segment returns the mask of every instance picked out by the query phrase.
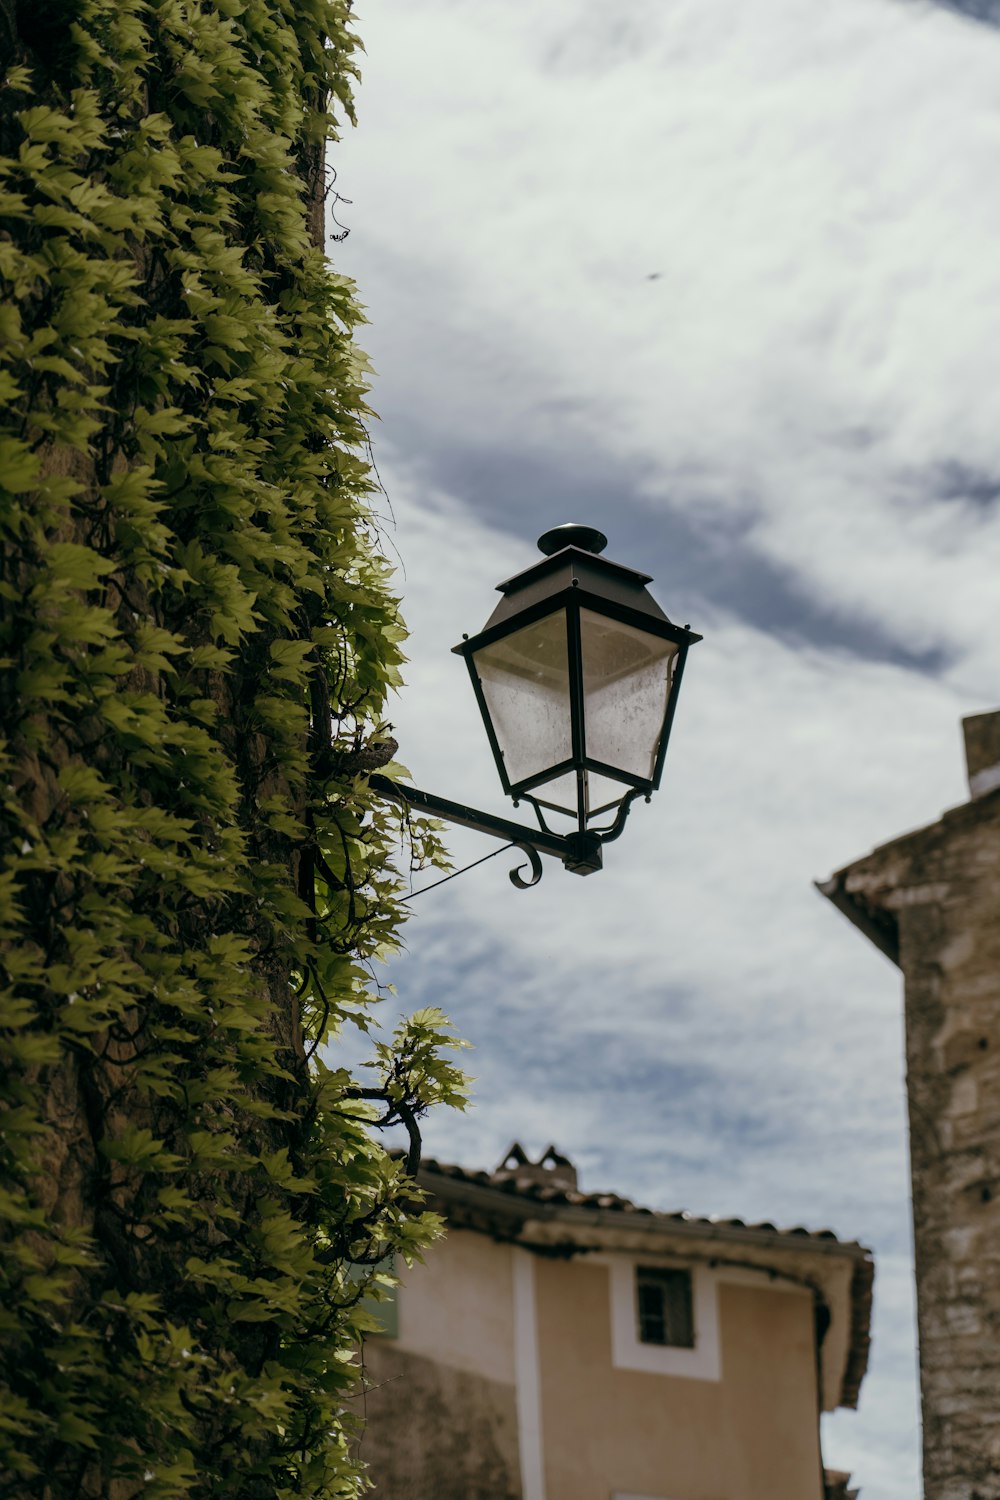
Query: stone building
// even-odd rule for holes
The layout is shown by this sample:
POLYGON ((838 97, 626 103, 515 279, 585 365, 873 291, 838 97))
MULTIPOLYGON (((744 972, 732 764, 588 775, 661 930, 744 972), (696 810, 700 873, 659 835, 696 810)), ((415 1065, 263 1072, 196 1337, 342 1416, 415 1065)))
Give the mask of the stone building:
POLYGON ((395 1305, 382 1308, 384 1333, 364 1342, 366 1428, 361 1449, 379 1494, 390 1500, 832 1500, 850 1497, 847 1474, 823 1473, 819 1436, 820 1411, 855 1405, 867 1361, 873 1267, 867 1250, 823 1232, 652 1212, 611 1193, 581 1193, 571 1164, 552 1149, 533 1165, 516 1144, 493 1174, 425 1161, 419 1179, 449 1230, 421 1265, 403 1273, 395 1305))
POLYGON ((971 801, 945 813, 936 823, 886 844, 836 874, 819 888, 903 973, 922 1410, 925 1500, 996 1500, 1000 1495, 1000 711, 963 721, 971 801))

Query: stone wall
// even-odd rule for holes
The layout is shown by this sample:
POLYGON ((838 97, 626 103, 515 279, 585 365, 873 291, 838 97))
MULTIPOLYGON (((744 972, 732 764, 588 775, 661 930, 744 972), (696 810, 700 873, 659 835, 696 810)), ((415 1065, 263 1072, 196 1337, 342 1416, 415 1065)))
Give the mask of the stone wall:
POLYGON ((1000 712, 965 721, 972 801, 944 815, 938 823, 881 848, 838 874, 823 889, 871 937, 864 921, 887 920, 894 924, 905 988, 906 1058, 911 1150, 924 1450, 925 1500, 1000 1500, 1000 775, 1000 716, 1000 712))
POLYGON ((926 1500, 996 1500, 1000 1495, 1000 800, 994 796, 980 819, 934 844, 914 870, 914 884, 901 891, 914 900, 900 910, 900 962, 905 976, 907 1069, 921 1365, 926 1500))

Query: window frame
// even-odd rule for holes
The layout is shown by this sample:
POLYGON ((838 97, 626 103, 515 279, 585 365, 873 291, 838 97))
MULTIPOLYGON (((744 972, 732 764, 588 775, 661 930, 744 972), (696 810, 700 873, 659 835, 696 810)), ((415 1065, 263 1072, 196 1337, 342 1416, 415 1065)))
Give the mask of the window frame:
POLYGON ((646 1264, 636 1265, 634 1283, 635 1314, 638 1340, 642 1344, 656 1347, 693 1349, 696 1344, 696 1328, 692 1268, 646 1264), (655 1288, 659 1294, 659 1311, 644 1308, 643 1292, 645 1288, 655 1288), (658 1321, 662 1326, 663 1337, 647 1336, 650 1324, 658 1321))
POLYGON ((706 1265, 686 1263, 677 1257, 659 1257, 654 1254, 606 1253, 594 1257, 594 1261, 608 1267, 612 1362, 613 1368, 717 1382, 722 1380, 722 1368, 718 1305, 719 1271, 706 1265), (637 1270, 651 1267, 689 1271, 691 1275, 694 1347, 645 1343, 640 1340, 636 1307, 637 1270))

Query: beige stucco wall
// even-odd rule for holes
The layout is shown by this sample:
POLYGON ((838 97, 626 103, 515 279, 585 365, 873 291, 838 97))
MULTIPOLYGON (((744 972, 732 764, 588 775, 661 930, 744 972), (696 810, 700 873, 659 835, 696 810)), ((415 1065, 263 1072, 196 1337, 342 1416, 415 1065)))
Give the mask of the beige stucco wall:
POLYGON ((546 1500, 606 1500, 613 1491, 677 1500, 821 1500, 817 1399, 810 1295, 756 1284, 718 1286, 723 1373, 720 1381, 698 1380, 612 1368, 608 1268, 583 1262, 538 1261, 535 1268, 546 1500))
POLYGON ((482 1234, 454 1230, 427 1252, 426 1261, 401 1272, 402 1289, 399 1300, 399 1348, 422 1354, 432 1352, 435 1358, 451 1367, 512 1385, 515 1380, 514 1333, 512 1311, 512 1246, 496 1243, 482 1234))
MULTIPOLYGON (((406 1273, 399 1298, 399 1340, 371 1338, 366 1347, 368 1428, 362 1449, 383 1500, 521 1500, 517 1381, 520 1376, 522 1410, 539 1412, 545 1500, 607 1500, 615 1492, 668 1500, 821 1500, 812 1296, 799 1288, 780 1290, 758 1272, 716 1272, 722 1378, 693 1379, 614 1368, 609 1266, 591 1261, 547 1258, 493 1243, 487 1236, 458 1230, 429 1252, 426 1264, 406 1273), (529 1260, 534 1294, 534 1337, 525 1337, 524 1277, 515 1293, 514 1257, 529 1260), (526 1367, 526 1354, 537 1355, 533 1370, 526 1367)), ((533 1500, 530 1474, 524 1500, 533 1500)))
POLYGON ((368 1338, 364 1353, 367 1392, 362 1407, 367 1426, 360 1449, 381 1500, 521 1500, 512 1304, 512 1249, 483 1236, 456 1230, 430 1248, 425 1262, 400 1271, 397 1339, 368 1338))

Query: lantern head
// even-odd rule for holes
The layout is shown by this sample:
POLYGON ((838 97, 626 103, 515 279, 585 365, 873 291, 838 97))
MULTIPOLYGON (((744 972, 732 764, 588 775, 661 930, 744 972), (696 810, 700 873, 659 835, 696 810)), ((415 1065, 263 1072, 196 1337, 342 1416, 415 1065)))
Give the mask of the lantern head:
POLYGON ((505 792, 533 803, 544 826, 544 810, 573 817, 581 834, 639 794, 649 795, 658 787, 687 650, 702 637, 672 623, 646 589, 651 577, 599 556, 608 540, 594 528, 569 524, 546 532, 538 541, 543 559, 497 587, 503 597, 481 632, 453 649, 465 657, 505 792))

